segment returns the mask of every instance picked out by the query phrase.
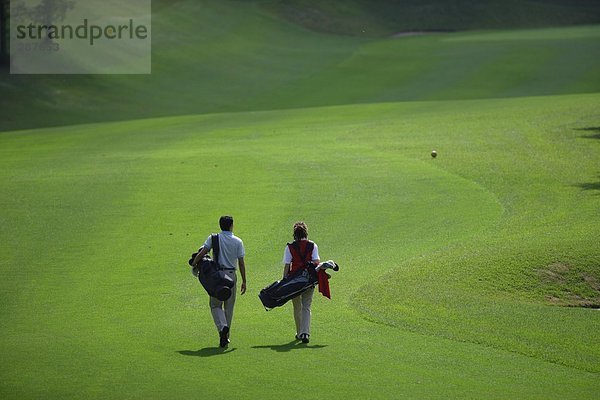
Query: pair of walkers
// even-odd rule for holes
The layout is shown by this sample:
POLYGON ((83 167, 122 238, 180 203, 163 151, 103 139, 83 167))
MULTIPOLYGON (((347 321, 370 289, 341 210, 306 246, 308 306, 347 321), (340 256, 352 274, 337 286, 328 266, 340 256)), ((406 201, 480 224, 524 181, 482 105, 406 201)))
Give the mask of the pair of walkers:
MULTIPOLYGON (((247 284, 246 275, 246 269, 244 260, 245 252, 243 241, 233 234, 233 218, 229 216, 222 216, 219 221, 221 231, 218 236, 219 244, 219 263, 224 271, 233 279, 234 284, 230 298, 224 301, 209 296, 209 303, 212 316, 219 334, 220 348, 228 345, 236 298, 237 286, 237 278, 236 269, 239 269, 242 280, 240 291, 241 296, 245 293, 247 284)), ((320 263, 317 244, 308 240, 308 228, 304 222, 296 222, 293 227, 293 235, 294 241, 285 247, 283 261, 284 267, 283 274, 284 278, 290 274, 305 267, 307 262, 320 263)), ((295 338, 305 343, 309 343, 311 318, 311 305, 315 288, 311 288, 292 299, 296 331, 295 338)), ((213 247, 212 234, 207 239, 193 261, 193 265, 198 265, 202 259, 213 247)))

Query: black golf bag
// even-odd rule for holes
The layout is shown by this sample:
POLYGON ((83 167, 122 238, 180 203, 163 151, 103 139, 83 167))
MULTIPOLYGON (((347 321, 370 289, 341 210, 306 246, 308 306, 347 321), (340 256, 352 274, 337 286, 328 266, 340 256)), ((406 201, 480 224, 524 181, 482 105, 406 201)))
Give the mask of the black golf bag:
MULTIPOLYGON (((222 269, 218 262, 219 250, 219 244, 218 235, 212 235, 212 242, 214 261, 207 253, 197 266, 193 266, 192 272, 197 277, 204 288, 209 295, 216 298, 221 301, 225 301, 231 296, 234 283, 233 279, 222 269)), ((198 253, 193 253, 188 263, 191 265, 194 259, 198 253)))
POLYGON ((308 263, 306 268, 297 271, 281 280, 275 282, 261 290, 259 297, 265 309, 269 310, 283 305, 293 298, 301 294, 305 291, 315 286, 319 283, 317 269, 332 269, 336 271, 340 268, 334 261, 328 261, 317 265, 312 263, 308 263))
POLYGON ((275 282, 260 291, 259 297, 264 306, 267 310, 284 305, 287 302, 291 299, 299 295, 310 288, 315 286, 318 282, 314 264, 309 264, 309 266, 305 269, 300 270, 295 273, 288 276, 281 280, 275 282))

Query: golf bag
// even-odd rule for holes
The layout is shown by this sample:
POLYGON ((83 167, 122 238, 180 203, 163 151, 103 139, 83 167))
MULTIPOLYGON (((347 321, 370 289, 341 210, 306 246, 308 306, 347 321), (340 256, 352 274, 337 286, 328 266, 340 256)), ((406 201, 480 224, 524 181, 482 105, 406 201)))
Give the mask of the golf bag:
MULTIPOLYGON (((234 283, 233 279, 226 273, 218 263, 219 251, 219 244, 218 235, 212 235, 212 242, 214 261, 207 253, 197 266, 192 266, 192 272, 197 278, 209 295, 216 298, 221 301, 225 301, 231 296, 234 283)), ((193 253, 189 262, 190 266, 198 253, 193 253)))
POLYGON ((314 287, 319 283, 318 274, 319 270, 332 269, 338 272, 339 266, 332 260, 322 263, 317 266, 312 263, 308 263, 306 268, 297 271, 281 280, 275 282, 261 290, 259 297, 266 311, 283 305, 293 298, 301 294, 307 290, 314 287))

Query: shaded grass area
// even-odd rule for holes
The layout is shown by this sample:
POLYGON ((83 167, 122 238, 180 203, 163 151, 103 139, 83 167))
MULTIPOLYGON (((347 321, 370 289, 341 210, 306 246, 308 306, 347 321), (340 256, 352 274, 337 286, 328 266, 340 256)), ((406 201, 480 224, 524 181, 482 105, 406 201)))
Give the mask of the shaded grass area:
POLYGON ((511 0, 507 1, 489 0, 478 1, 468 0, 460 0, 449 2, 441 0, 417 1, 354 0, 342 2, 320 2, 312 0, 279 1, 262 1, 263 6, 283 16, 290 21, 317 31, 360 36, 373 36, 388 35, 402 31, 455 30, 535 28, 583 24, 594 24, 600 22, 600 7, 594 1, 586 0, 573 1, 563 0, 527 1, 511 0))
POLYGON ((152 75, 43 75, 29 76, 0 74, 0 130, 5 130, 201 113, 241 111, 400 101, 468 99, 598 92, 600 88, 600 27, 587 26, 511 31, 486 31, 399 38, 367 38, 318 33, 286 21, 279 15, 264 10, 263 5, 254 2, 197 0, 155 5, 152 20, 152 75))
MULTIPOLYGON (((0 261, 5 278, 0 283, 1 309, 2 398, 107 398, 180 398, 199 397, 281 398, 285 396, 369 398, 415 397, 540 398, 594 398, 599 390, 597 330, 600 316, 597 311, 547 306, 548 290, 535 272, 556 258, 578 272, 597 277, 597 197, 573 184, 595 179, 598 154, 578 129, 597 126, 597 95, 503 100, 362 105, 273 112, 205 115, 12 132, 0 135, 1 191, 0 261), (294 333, 290 307, 266 313, 256 297, 260 289, 281 276, 281 256, 294 220, 305 219, 324 259, 333 257, 343 268, 332 279, 332 301, 315 297, 313 333, 308 347, 291 345, 294 333), (218 337, 211 320, 206 297, 189 272, 186 259, 211 232, 224 212, 236 216, 236 232, 246 242, 250 292, 239 298, 229 351, 217 350, 218 337), (311 392, 294 376, 269 372, 289 369, 291 365, 304 365, 311 371, 326 365, 337 375, 314 374, 311 392), (222 389, 223 371, 237 366, 228 390, 222 389), (434 161, 429 154, 433 147, 440 154, 434 161), (360 315, 390 325, 373 324, 360 315)), ((566 280, 568 290, 577 293, 576 283, 566 280)))

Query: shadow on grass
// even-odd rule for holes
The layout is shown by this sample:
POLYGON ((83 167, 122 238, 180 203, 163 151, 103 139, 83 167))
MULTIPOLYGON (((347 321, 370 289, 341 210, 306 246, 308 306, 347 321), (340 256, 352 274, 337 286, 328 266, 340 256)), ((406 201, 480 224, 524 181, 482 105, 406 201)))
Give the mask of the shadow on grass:
POLYGON ((600 181, 596 182, 594 182, 578 184, 576 186, 584 190, 593 190, 600 191, 600 181))
POLYGON ((286 344, 274 345, 252 346, 253 349, 269 349, 273 350, 277 352, 288 352, 292 350, 309 349, 320 349, 328 346, 326 345, 314 345, 306 344, 294 340, 286 344))
MULTIPOLYGON (((590 132, 590 134, 582 136, 582 138, 589 139, 600 139, 600 126, 596 127, 576 128, 574 129, 578 131, 590 132)), ((574 185, 574 186, 587 191, 600 191, 600 176, 598 182, 590 182, 582 183, 574 185)))
POLYGON ((208 347, 196 351, 190 350, 184 350, 178 351, 179 354, 187 356, 208 357, 226 354, 230 353, 236 350, 236 348, 230 348, 232 349, 227 348, 215 347, 208 347))
POLYGON ((582 138, 591 139, 600 139, 600 127, 589 127, 585 128, 576 128, 577 131, 591 132, 590 134, 582 136, 582 138))
POLYGON ((574 186, 586 191, 600 191, 600 177, 599 175, 599 180, 596 182, 590 182, 582 183, 574 185, 574 186))

